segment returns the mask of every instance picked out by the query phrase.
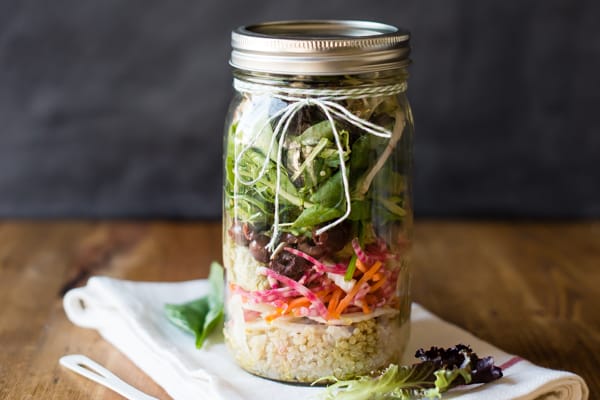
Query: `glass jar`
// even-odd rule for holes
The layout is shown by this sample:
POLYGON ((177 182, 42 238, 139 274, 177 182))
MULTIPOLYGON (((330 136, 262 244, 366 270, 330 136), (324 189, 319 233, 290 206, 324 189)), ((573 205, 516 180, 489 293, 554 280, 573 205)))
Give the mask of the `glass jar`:
POLYGON ((411 179, 413 121, 406 92, 409 33, 385 24, 357 21, 287 21, 240 27, 232 33, 232 58, 235 94, 226 119, 224 169, 223 254, 227 280, 225 339, 230 352, 241 367, 254 374, 281 381, 309 383, 324 377, 348 378, 399 362, 408 337, 410 314, 410 269, 409 254, 412 222, 411 179))

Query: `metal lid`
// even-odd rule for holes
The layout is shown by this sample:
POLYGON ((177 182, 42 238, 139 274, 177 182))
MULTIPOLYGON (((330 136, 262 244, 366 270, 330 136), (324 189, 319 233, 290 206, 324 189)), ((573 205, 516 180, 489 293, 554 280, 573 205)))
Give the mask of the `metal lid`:
POLYGON ((406 66, 409 62, 409 32, 390 25, 375 22, 343 20, 303 20, 298 21, 279 21, 239 27, 232 32, 232 50, 230 64, 235 68, 253 71, 289 75, 335 75, 364 73, 392 69, 406 66))

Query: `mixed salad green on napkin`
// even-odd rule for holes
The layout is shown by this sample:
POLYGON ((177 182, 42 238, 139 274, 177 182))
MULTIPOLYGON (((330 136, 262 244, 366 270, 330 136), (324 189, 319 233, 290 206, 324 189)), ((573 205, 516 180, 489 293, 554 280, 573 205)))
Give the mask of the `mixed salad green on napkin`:
MULTIPOLYGON (((450 348, 432 347, 428 350, 418 349, 415 355, 422 362, 408 366, 400 366, 393 364, 383 370, 375 372, 368 376, 362 376, 348 380, 338 380, 327 388, 322 398, 326 400, 389 400, 396 399, 400 400, 441 398, 441 394, 454 387, 462 385, 488 383, 503 377, 501 367, 495 366, 492 357, 479 358, 468 345, 459 344, 450 348)), ((329 380, 332 378, 323 378, 329 380)))

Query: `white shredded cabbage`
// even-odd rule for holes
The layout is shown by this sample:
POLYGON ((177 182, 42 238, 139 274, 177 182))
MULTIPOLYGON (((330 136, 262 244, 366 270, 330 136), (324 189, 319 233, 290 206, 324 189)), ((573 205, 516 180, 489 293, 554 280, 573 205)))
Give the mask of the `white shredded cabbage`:
POLYGON ((348 281, 345 280, 344 275, 337 274, 331 273, 328 272, 327 275, 332 281, 346 293, 350 292, 356 283, 355 279, 348 281))

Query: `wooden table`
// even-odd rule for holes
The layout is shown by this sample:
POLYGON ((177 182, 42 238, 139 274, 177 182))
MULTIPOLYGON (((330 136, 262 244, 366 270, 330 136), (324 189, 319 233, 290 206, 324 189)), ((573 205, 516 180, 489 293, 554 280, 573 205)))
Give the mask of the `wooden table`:
MULTIPOLYGON (((600 222, 556 223, 418 221, 415 228, 413 298, 440 316, 470 331, 509 352, 518 354, 540 365, 570 370, 582 375, 589 385, 592 395, 600 391, 600 222)), ((98 274, 134 280, 175 281, 206 277, 210 260, 220 259, 221 236, 219 223, 125 222, 19 222, 0 222, 0 399, 116 399, 121 397, 61 367, 56 363, 60 356, 69 353, 84 353, 104 365, 130 383, 159 398, 168 398, 166 393, 93 331, 76 327, 67 320, 62 310, 61 297, 67 289, 83 284, 90 275, 98 274)))

